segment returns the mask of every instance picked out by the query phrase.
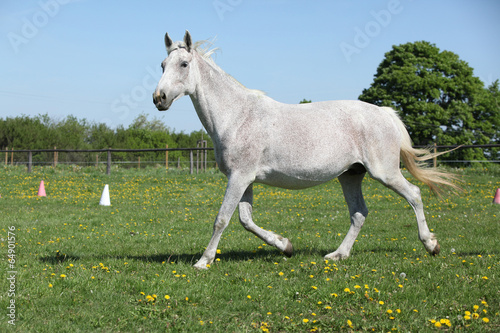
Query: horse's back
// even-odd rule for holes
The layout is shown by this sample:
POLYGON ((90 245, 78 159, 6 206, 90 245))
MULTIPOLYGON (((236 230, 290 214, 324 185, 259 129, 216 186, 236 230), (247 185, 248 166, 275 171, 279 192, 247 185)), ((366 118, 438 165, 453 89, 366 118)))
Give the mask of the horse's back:
POLYGON ((256 140, 261 141, 262 146, 266 146, 261 161, 262 168, 259 177, 262 182, 280 186, 278 183, 287 183, 283 187, 308 187, 327 181, 338 176, 355 165, 368 165, 385 153, 396 155, 399 160, 399 145, 400 135, 393 121, 393 117, 384 109, 374 105, 358 101, 331 101, 296 105, 276 104, 262 123, 261 134, 256 140))

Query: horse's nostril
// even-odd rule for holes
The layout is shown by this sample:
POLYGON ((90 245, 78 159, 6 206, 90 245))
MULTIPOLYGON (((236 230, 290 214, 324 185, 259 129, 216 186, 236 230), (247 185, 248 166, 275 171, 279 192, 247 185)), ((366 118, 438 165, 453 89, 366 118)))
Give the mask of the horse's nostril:
POLYGON ((166 99, 166 97, 165 93, 162 93, 161 95, 161 99, 164 100, 166 99))

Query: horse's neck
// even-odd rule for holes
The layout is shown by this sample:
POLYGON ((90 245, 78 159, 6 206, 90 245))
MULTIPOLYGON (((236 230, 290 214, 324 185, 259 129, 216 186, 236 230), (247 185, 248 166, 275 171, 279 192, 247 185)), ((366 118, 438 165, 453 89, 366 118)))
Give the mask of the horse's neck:
POLYGON ((239 119, 244 119, 248 110, 248 105, 244 105, 250 91, 228 76, 228 75, 213 67, 198 55, 199 71, 200 76, 198 86, 195 93, 190 96, 200 119, 205 128, 214 141, 224 136, 231 135, 231 131, 234 131, 239 127, 235 125, 239 119))

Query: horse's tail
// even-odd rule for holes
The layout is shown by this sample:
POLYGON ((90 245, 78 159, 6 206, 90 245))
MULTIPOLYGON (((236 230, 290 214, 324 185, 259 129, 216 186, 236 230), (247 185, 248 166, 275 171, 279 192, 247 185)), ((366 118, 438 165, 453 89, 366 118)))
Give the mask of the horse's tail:
POLYGON ((454 191, 461 191, 462 189, 457 184, 452 181, 458 181, 458 176, 438 169, 429 167, 424 163, 420 163, 429 160, 440 155, 445 154, 457 148, 443 152, 437 153, 433 153, 428 149, 417 149, 413 148, 410 136, 404 124, 397 114, 396 111, 388 107, 383 107, 383 109, 391 115, 401 134, 401 140, 400 155, 404 164, 410 173, 418 180, 422 182, 430 188, 435 194, 440 195, 441 191, 441 186, 449 187, 454 191))

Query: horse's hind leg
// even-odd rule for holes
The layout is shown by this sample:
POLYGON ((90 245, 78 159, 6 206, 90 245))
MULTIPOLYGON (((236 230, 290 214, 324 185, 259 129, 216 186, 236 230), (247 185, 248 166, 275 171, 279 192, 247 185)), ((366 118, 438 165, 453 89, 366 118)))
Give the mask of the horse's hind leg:
POLYGON ((330 259, 337 260, 347 258, 363 224, 368 213, 368 211, 362 194, 361 185, 365 173, 357 173, 354 171, 348 171, 338 177, 341 184, 345 199, 347 203, 351 220, 351 224, 348 232, 338 249, 332 253, 325 256, 325 259, 330 259))
POLYGON ((251 232, 263 240, 268 244, 274 246, 283 252, 286 256, 291 257, 293 253, 293 248, 291 243, 288 239, 269 231, 263 229, 259 227, 253 222, 252 217, 253 193, 253 187, 251 184, 246 190, 239 204, 239 216, 240 222, 245 229, 251 232))
POLYGON ((372 174, 373 177, 381 182, 386 186, 394 191, 407 200, 414 210, 416 216, 418 228, 418 235, 425 248, 430 254, 435 255, 439 254, 440 250, 440 246, 436 238, 433 233, 431 233, 426 222, 425 215, 423 209, 423 204, 421 198, 420 190, 418 186, 412 184, 405 179, 398 167, 398 170, 394 172, 385 172, 384 176, 376 174, 372 174))

